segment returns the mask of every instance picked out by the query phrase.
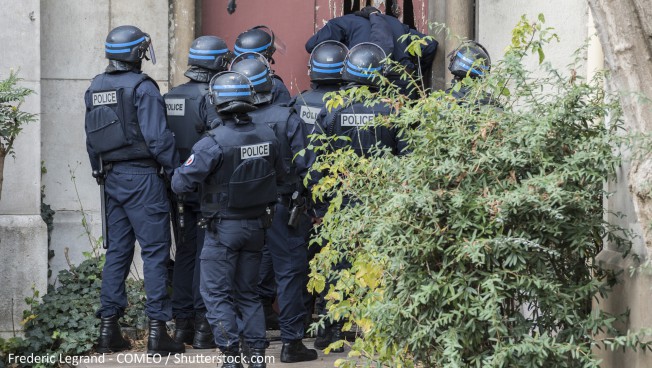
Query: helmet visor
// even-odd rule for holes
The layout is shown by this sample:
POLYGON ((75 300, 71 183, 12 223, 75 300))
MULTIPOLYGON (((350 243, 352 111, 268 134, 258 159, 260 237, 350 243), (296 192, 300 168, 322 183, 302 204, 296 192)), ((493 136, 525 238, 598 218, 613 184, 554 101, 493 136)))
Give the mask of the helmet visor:
POLYGON ((151 37, 150 38, 149 34, 145 34, 145 39, 146 37, 145 43, 146 41, 148 45, 148 49, 149 59, 151 60, 152 64, 156 64, 156 57, 152 42, 151 37))

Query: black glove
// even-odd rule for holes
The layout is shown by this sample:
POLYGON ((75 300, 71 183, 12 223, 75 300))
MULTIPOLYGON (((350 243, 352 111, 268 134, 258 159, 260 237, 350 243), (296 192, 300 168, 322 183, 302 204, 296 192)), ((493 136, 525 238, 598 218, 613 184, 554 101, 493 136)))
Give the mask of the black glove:
POLYGON ((369 19, 370 15, 373 14, 380 14, 380 10, 372 6, 367 6, 362 9, 353 13, 357 16, 365 17, 363 18, 369 19))

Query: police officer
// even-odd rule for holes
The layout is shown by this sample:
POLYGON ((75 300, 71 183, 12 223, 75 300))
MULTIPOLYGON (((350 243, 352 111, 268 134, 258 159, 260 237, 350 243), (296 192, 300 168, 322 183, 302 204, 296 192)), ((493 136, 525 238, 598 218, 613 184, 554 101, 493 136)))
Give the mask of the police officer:
POLYGON ((451 87, 445 91, 450 94, 461 103, 468 103, 484 105, 495 104, 491 97, 485 94, 478 96, 469 96, 470 90, 470 86, 466 86, 461 82, 466 78, 482 78, 490 71, 491 65, 491 60, 488 51, 479 43, 473 40, 464 42, 449 54, 449 64, 448 68, 453 76, 451 87), (470 97, 474 101, 469 101, 470 97), (459 82, 460 85, 456 87, 459 82))
MULTIPOLYGON (((381 115, 391 115, 392 109, 384 103, 376 103, 368 107, 364 101, 356 101, 331 111, 323 109, 316 120, 315 132, 326 134, 331 137, 345 136, 351 138, 347 140, 340 139, 329 141, 328 145, 334 149, 350 147, 360 156, 371 156, 373 147, 389 148, 393 154, 398 155, 405 153, 405 142, 401 140, 396 130, 381 125, 373 127, 374 117, 381 115)), ((360 43, 352 48, 347 55, 342 73, 342 79, 349 84, 344 88, 349 89, 366 86, 372 91, 377 91, 379 78, 375 74, 384 72, 384 66, 382 62, 385 57, 383 50, 377 45, 370 43, 360 43)), ((319 331, 314 346, 319 349, 324 349, 331 343, 342 339, 341 332, 343 321, 339 320, 327 324, 325 329, 319 331)), ((324 203, 316 207, 317 217, 323 217, 328 205, 324 203)), ((336 269, 344 269, 350 267, 348 261, 344 260, 340 264, 336 265, 336 269)), ((344 198, 342 206, 352 205, 349 198, 344 198)), ((330 351, 342 352, 344 348, 338 348, 330 351)), ((312 172, 313 180, 318 179, 318 175, 312 172)), ((317 140, 316 145, 322 144, 317 140)))
POLYGON ((242 316, 243 324, 242 333, 245 343, 250 347, 251 357, 255 362, 248 367, 262 368, 266 365, 258 359, 264 358, 266 345, 264 318, 256 290, 261 253, 264 243, 265 227, 271 224, 273 205, 277 198, 276 186, 286 172, 279 154, 279 145, 272 129, 265 125, 254 124, 247 113, 254 110, 254 89, 246 76, 235 72, 222 72, 213 77, 210 86, 211 99, 220 117, 220 124, 194 145, 192 153, 184 164, 176 170, 172 180, 172 186, 175 194, 193 192, 201 185, 201 210, 207 226, 204 246, 201 255, 201 274, 200 289, 207 308, 206 316, 212 328, 217 346, 228 357, 223 367, 232 368, 242 367, 237 360, 239 355, 239 332, 236 323, 236 309, 242 316))
MULTIPOLYGON (((421 45, 421 56, 417 62, 416 58, 409 54, 406 50, 411 41, 409 37, 401 42, 400 38, 404 35, 413 35, 425 38, 425 35, 416 30, 409 27, 396 18, 390 15, 382 14, 378 9, 368 6, 352 14, 347 14, 330 20, 306 42, 305 47, 309 53, 322 42, 328 40, 335 40, 343 43, 349 48, 364 42, 372 42, 381 45, 383 50, 393 60, 405 67, 408 72, 418 76, 427 75, 426 71, 432 65, 438 45, 437 41, 433 40, 427 41, 425 45, 421 45)), ((404 94, 415 96, 415 92, 409 82, 401 79, 400 74, 389 70, 386 76, 399 87, 404 94)))
POLYGON ((105 55, 109 62, 106 72, 95 77, 85 94, 87 147, 91 165, 94 171, 103 172, 105 177, 106 220, 108 224, 106 262, 103 269, 100 307, 96 314, 101 319, 100 334, 96 348, 97 352, 114 352, 129 348, 129 343, 122 337, 118 321, 127 306, 127 296, 125 292, 125 280, 130 270, 136 239, 141 246, 147 299, 145 311, 149 318, 148 354, 163 354, 184 352, 183 344, 176 342, 166 333, 166 322, 173 317, 166 286, 170 244, 169 206, 164 179, 158 174, 160 166, 169 178, 179 161, 172 133, 167 128, 163 101, 156 82, 141 71, 141 62, 148 50, 151 58, 155 62, 150 36, 133 25, 116 27, 108 33, 105 45, 105 55))
POLYGON ((306 234, 310 227, 310 220, 305 212, 308 194, 302 183, 310 167, 314 161, 314 153, 306 149, 308 142, 303 122, 288 105, 272 103, 272 77, 267 65, 254 57, 232 64, 231 69, 246 75, 257 88, 256 99, 257 110, 250 114, 255 124, 268 125, 273 128, 281 148, 281 156, 288 173, 278 189, 278 199, 274 220, 266 238, 268 250, 271 256, 277 289, 280 312, 279 320, 282 342, 281 361, 288 363, 315 360, 318 356, 316 350, 306 348, 302 341, 304 334, 304 321, 307 313, 303 301, 303 292, 306 287, 308 266, 306 234), (291 212, 295 212, 290 222, 291 212))
MULTIPOLYGON (((207 103, 210 79, 217 73, 227 69, 233 56, 225 43, 220 37, 207 35, 195 39, 190 48, 188 59, 189 69, 183 74, 191 80, 170 90, 164 97, 166 103, 168 123, 175 136, 176 146, 180 154, 180 164, 187 160, 193 145, 197 142, 212 120, 217 119, 217 114, 213 106, 207 103)), ((179 216, 183 216, 182 239, 176 239, 178 243, 176 250, 172 286, 172 308, 175 321, 175 340, 191 345, 196 349, 216 348, 211 329, 205 317, 206 309, 199 290, 200 266, 199 258, 204 240, 204 229, 196 226, 201 217, 199 202, 199 193, 194 192, 178 199, 177 205, 183 206, 179 216)))
MULTIPOLYGON (((259 295, 261 299, 265 316, 265 320, 266 328, 270 330, 278 330, 279 326, 278 315, 274 309, 273 304, 276 297, 276 285, 272 260, 267 244, 263 247, 261 263, 259 271, 260 277, 258 288, 259 295)), ((270 92, 270 84, 273 91, 273 83, 274 79, 270 79, 268 75, 271 69, 267 60, 264 56, 258 53, 250 52, 238 55, 232 62, 231 67, 246 59, 254 59, 259 62, 245 62, 245 65, 257 65, 265 75, 253 80, 257 104, 264 102, 271 103, 274 99, 274 94, 270 92)))
MULTIPOLYGON (((337 91, 341 87, 342 81, 341 73, 348 49, 345 45, 337 41, 328 40, 323 42, 312 50, 308 66, 311 82, 311 90, 304 91, 292 99, 290 105, 303 121, 305 126, 304 132, 311 134, 314 128, 315 121, 318 115, 325 106, 324 98, 326 93, 337 91)), ((312 313, 314 301, 313 296, 304 287, 304 303, 306 310, 306 319, 304 324, 306 328, 312 321, 312 313)), ((310 261, 321 248, 313 244, 308 249, 308 260, 310 261)), ((319 299, 316 310, 323 313, 323 299, 319 299)), ((309 232, 306 237, 310 237, 309 232)))
MULTIPOLYGON (((274 63, 273 55, 276 50, 276 38, 272 30, 268 27, 263 25, 259 25, 248 30, 240 34, 236 39, 234 47, 234 53, 237 57, 245 53, 258 53, 265 57, 269 63, 274 63)), ((273 85, 272 90, 272 103, 286 103, 290 101, 291 97, 288 89, 284 84, 283 80, 277 75, 273 73, 272 78, 273 85)))
POLYGON ((326 93, 339 90, 342 82, 341 74, 344 61, 348 52, 348 48, 340 42, 330 40, 323 42, 314 48, 310 56, 308 68, 311 81, 311 90, 305 91, 296 96, 291 100, 290 105, 293 109, 300 117, 306 125, 305 131, 309 134, 311 133, 318 115, 325 106, 324 97, 326 93))

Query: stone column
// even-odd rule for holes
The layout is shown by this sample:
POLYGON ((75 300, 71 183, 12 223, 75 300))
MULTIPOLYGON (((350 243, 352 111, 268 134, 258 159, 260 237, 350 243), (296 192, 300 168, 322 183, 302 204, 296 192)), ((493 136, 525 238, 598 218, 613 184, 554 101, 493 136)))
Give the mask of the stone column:
POLYGON ((457 0, 453 1, 439 0, 429 0, 429 22, 434 23, 444 24, 450 29, 450 37, 446 39, 446 33, 442 32, 435 34, 433 29, 430 29, 429 34, 435 36, 440 45, 431 70, 431 86, 435 89, 445 89, 451 79, 451 75, 448 71, 448 59, 446 56, 459 45, 460 40, 475 38, 474 32, 475 26, 475 6, 473 0, 457 0))
POLYGON ((169 42, 170 64, 170 79, 171 86, 176 86, 186 82, 187 78, 183 75, 187 68, 188 51, 195 37, 195 0, 173 0, 171 3, 172 8, 170 14, 170 37, 169 42))
MULTIPOLYGON (((625 258, 623 251, 615 244, 607 243, 596 259, 600 267, 620 273, 619 278, 620 282, 606 298, 598 298, 593 300, 593 308, 617 314, 629 311, 629 319, 626 325, 617 326, 624 332, 628 329, 635 331, 652 326, 652 318, 649 313, 649 309, 652 304, 652 294, 650 287, 652 280, 649 269, 649 263, 631 274, 631 271, 640 267, 642 262, 649 261, 648 248, 643 241, 644 230, 637 220, 634 199, 630 191, 632 177, 630 176, 631 166, 631 152, 626 152, 622 164, 617 169, 617 180, 605 184, 605 191, 615 194, 609 198, 605 198, 604 205, 606 212, 606 219, 611 223, 632 231, 635 235, 630 256, 625 258)), ((594 349, 594 353, 603 359, 602 367, 607 368, 632 367, 648 367, 652 365, 652 357, 642 352, 602 349, 594 349)), ((587 78, 592 78, 596 72, 605 68, 605 56, 596 31, 593 15, 589 8, 588 33, 590 38, 587 51, 587 78)), ((606 88, 614 90, 614 83, 608 83, 606 88)), ((598 339, 606 336, 598 335, 598 339)))
POLYGON ((40 118, 41 108, 41 12, 39 0, 12 1, 2 0, 0 4, 3 10, 0 14, 0 24, 12 25, 0 34, 0 47, 3 51, 3 56, 0 60, 0 79, 6 79, 11 69, 19 70, 19 77, 24 78, 20 84, 37 92, 27 98, 21 109, 28 112, 38 114, 37 120, 26 125, 15 141, 15 159, 10 156, 5 159, 3 193, 0 205, 0 286, 0 337, 9 337, 21 329, 22 311, 27 308, 24 299, 33 295, 32 287, 43 295, 47 287, 48 251, 46 227, 40 216, 41 184, 41 122, 40 118))
POLYGON ((453 1, 446 1, 446 24, 450 30, 450 36, 447 40, 443 49, 445 52, 441 54, 444 58, 445 68, 445 80, 447 88, 452 78, 452 74, 448 70, 448 60, 447 55, 458 47, 461 41, 475 38, 474 30, 475 20, 474 0, 457 0, 453 1))

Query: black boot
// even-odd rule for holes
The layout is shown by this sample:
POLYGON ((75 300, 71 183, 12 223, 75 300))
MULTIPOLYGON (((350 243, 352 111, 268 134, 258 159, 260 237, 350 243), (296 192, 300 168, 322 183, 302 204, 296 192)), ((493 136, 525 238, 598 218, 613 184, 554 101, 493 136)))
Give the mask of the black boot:
POLYGON ((175 327, 174 340, 186 344, 193 344, 193 336, 195 333, 195 324, 193 320, 194 319, 178 318, 175 321, 175 327))
POLYGON ((156 320, 150 319, 149 324, 149 333, 147 349, 147 355, 166 355, 185 352, 185 347, 183 343, 175 341, 168 335, 165 321, 156 320))
POLYGON ((249 350, 251 354, 248 359, 250 363, 248 367, 249 368, 266 368, 267 366, 265 360, 265 349, 263 348, 253 348, 249 350))
POLYGON ((323 350, 330 345, 332 336, 332 326, 327 323, 326 327, 322 328, 318 328, 317 332, 317 336, 314 342, 314 347, 318 349, 323 350))
POLYGON ((211 327, 205 316, 205 312, 197 312, 195 319, 195 331, 193 340, 192 345, 194 349, 212 349, 217 347, 214 338, 211 327))
MULTIPOLYGON (((337 321, 333 323, 332 329, 331 342, 335 342, 344 339, 342 332, 343 322, 341 321, 337 321)), ((344 351, 344 349, 343 344, 341 347, 332 349, 330 350, 331 352, 340 353, 344 351)))
POLYGON ((280 358, 281 362, 288 363, 316 360, 318 357, 316 350, 307 348, 302 342, 301 340, 294 340, 290 342, 284 342, 282 346, 281 354, 280 358))
POLYGON ((266 330, 278 330, 280 329, 278 317, 276 313, 273 308, 273 299, 269 298, 262 298, 261 303, 263 307, 263 311, 265 316, 266 330))
POLYGON ((101 317, 100 330, 99 336, 96 347, 96 351, 99 353, 111 353, 126 350, 131 348, 130 343, 123 336, 118 322, 119 318, 116 314, 109 317, 101 317))
POLYGON ((224 356, 224 362, 220 368, 245 368, 240 362, 239 354, 240 356, 239 348, 236 346, 225 349, 220 349, 224 356))

